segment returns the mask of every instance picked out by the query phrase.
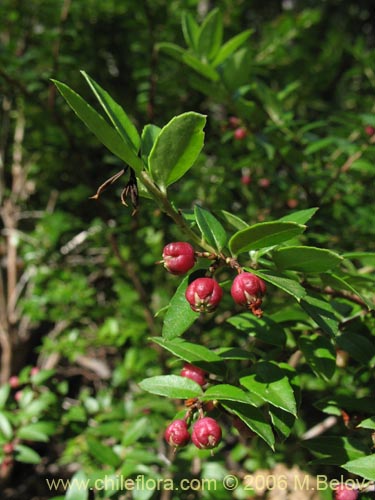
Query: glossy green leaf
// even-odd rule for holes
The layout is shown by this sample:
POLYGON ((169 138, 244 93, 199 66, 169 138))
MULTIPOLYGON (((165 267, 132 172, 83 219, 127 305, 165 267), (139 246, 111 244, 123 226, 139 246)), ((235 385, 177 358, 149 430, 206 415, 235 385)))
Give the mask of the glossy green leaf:
POLYGON ((50 436, 54 434, 55 430, 55 426, 50 422, 45 422, 41 421, 39 422, 31 423, 27 425, 21 426, 17 432, 17 438, 33 441, 44 442, 48 442, 50 436))
POLYGON ((182 339, 178 338, 171 340, 166 340, 162 338, 154 337, 151 339, 170 352, 180 358, 190 363, 200 362, 201 361, 210 363, 213 362, 218 362, 223 359, 213 351, 200 344, 187 342, 182 339))
POLYGON ((305 441, 303 444, 313 453, 318 457, 318 463, 322 463, 336 465, 342 465, 351 460, 364 457, 366 455, 367 447, 359 440, 352 437, 348 438, 343 436, 324 436, 305 441))
POLYGON ((36 451, 26 445, 18 444, 15 447, 16 454, 15 457, 17 461, 25 463, 34 464, 38 464, 42 461, 40 456, 36 451))
POLYGON ((144 390, 151 393, 170 398, 179 399, 188 399, 202 396, 202 388, 195 382, 188 378, 175 375, 168 375, 164 376, 156 376, 144 379, 138 385, 144 390))
POLYGON ((262 411, 248 404, 242 403, 235 401, 227 401, 221 405, 228 411, 239 417, 250 429, 258 435, 274 450, 275 438, 271 426, 267 421, 262 411))
POLYGON ((133 149, 127 144, 115 129, 111 127, 103 117, 98 113, 78 94, 62 82, 52 80, 69 105, 77 115, 94 134, 104 146, 105 146, 115 155, 131 166, 137 172, 142 171, 142 162, 134 153, 133 149))
POLYGON ((183 55, 184 55, 186 51, 178 45, 168 42, 161 42, 156 45, 156 48, 160 51, 164 52, 168 55, 172 57, 176 60, 182 62, 183 60, 183 55))
POLYGON ((124 433, 121 441, 123 446, 127 447, 137 442, 141 437, 145 435, 145 434, 149 428, 150 423, 148 418, 144 417, 145 418, 140 418, 130 423, 130 424, 126 429, 124 433))
POLYGON ((240 330, 247 333, 249 336, 254 337, 263 342, 281 347, 285 346, 286 336, 283 329, 275 322, 268 318, 258 318, 248 311, 231 317, 226 321, 231 325, 240 330))
POLYGON ((289 240, 302 233, 307 227, 293 222, 277 222, 269 222, 259 223, 242 230, 233 235, 229 242, 229 247, 233 255, 237 255, 241 253, 273 246, 289 240))
POLYGON ((254 31, 254 30, 250 29, 242 32, 232 38, 222 45, 214 60, 212 62, 212 66, 215 67, 219 66, 221 64, 245 43, 254 31))
POLYGON ((143 128, 141 139, 141 155, 143 160, 146 165, 148 165, 148 157, 158 136, 161 132, 161 128, 155 125, 149 124, 143 128))
POLYGON ((199 26, 192 15, 188 12, 182 12, 181 18, 182 32, 187 46, 195 51, 197 50, 198 43, 199 31, 200 31, 199 26))
POLYGON ((164 319, 162 330, 162 334, 165 339, 170 340, 183 334, 194 322, 199 317, 199 313, 192 310, 185 297, 185 293, 189 278, 187 275, 181 282, 170 302, 170 304, 164 319))
POLYGON ((55 376, 56 371, 52 369, 43 369, 31 377, 33 385, 37 386, 41 385, 51 378, 54 374, 55 376))
POLYGON ((222 210, 221 213, 226 221, 234 227, 235 229, 240 230, 244 229, 250 226, 248 224, 240 218, 225 210, 222 210))
POLYGON ((214 68, 207 64, 201 61, 196 57, 188 52, 184 52, 182 56, 182 61, 194 70, 200 75, 204 77, 213 82, 217 82, 219 79, 219 74, 214 68))
POLYGON ((363 420, 356 426, 361 428, 375 430, 375 416, 363 420))
POLYGON ((250 393, 244 391, 238 387, 228 384, 220 384, 209 387, 204 393, 203 400, 217 400, 234 401, 242 403, 249 404, 255 406, 259 406, 263 402, 259 398, 255 397, 250 393))
POLYGON ((375 345, 374 341, 369 339, 357 331, 348 330, 348 331, 343 333, 336 338, 337 345, 346 352, 350 353, 350 357, 354 359, 360 363, 364 366, 367 366, 375 355, 375 345))
POLYGON ((339 265, 343 259, 340 255, 330 250, 313 247, 303 246, 292 246, 288 247, 279 248, 273 251, 272 256, 277 267, 281 270, 287 269, 297 271, 309 273, 323 273, 339 265))
POLYGON ((304 224, 310 220, 315 214, 319 209, 319 207, 314 207, 316 208, 312 208, 303 210, 296 211, 289 214, 280 218, 279 221, 289 221, 294 222, 300 224, 304 224))
POLYGON ((216 57, 222 43, 223 31, 223 23, 221 11, 217 8, 212 10, 211 10, 204 20, 200 28, 197 44, 197 51, 202 58, 209 61, 216 57))
POLYGON ((307 293, 305 289, 300 285, 298 281, 288 278, 281 274, 273 271, 267 270, 263 270, 259 271, 249 270, 249 272, 252 272, 264 280, 291 295, 299 302, 307 293))
POLYGON ((289 413, 279 408, 270 405, 269 413, 271 418, 272 423, 274 427, 282 437, 286 438, 289 436, 293 428, 296 418, 296 417, 289 413))
POLYGON ((113 451, 111 447, 103 444, 98 440, 92 437, 88 437, 87 440, 88 448, 91 455, 103 465, 109 465, 115 468, 119 466, 122 462, 121 458, 113 451))
POLYGON ((8 383, 0 386, 0 410, 4 407, 9 396, 10 392, 10 386, 8 383))
POLYGON ((161 131, 156 139, 149 156, 149 167, 152 175, 155 181, 159 186, 165 188, 179 179, 192 167, 198 156, 204 144, 204 134, 203 129, 206 122, 206 117, 200 114, 193 112, 188 112, 181 115, 174 117, 161 131))
POLYGON ((299 338, 299 346, 303 353, 308 364, 315 374, 326 380, 330 380, 334 374, 336 367, 336 353, 334 348, 330 341, 324 336, 317 334, 311 334, 307 335, 301 335, 299 338))
POLYGON ((336 316, 334 311, 329 303, 321 298, 316 296, 310 295, 306 295, 300 302, 301 307, 305 310, 323 331, 327 333, 331 336, 335 336, 339 330, 339 322, 336 316))
POLYGON ((0 432, 6 439, 10 439, 12 437, 13 433, 12 425, 11 424, 8 417, 5 412, 0 412, 0 432))
POLYGON ((290 384, 289 380, 284 371, 274 364, 269 362, 259 362, 255 368, 255 372, 250 375, 241 378, 240 382, 249 392, 253 392, 265 401, 294 415, 296 415, 296 402, 293 390, 290 384))
POLYGON ((195 218, 198 226, 201 232, 203 239, 210 245, 215 248, 220 252, 226 244, 227 240, 227 235, 225 230, 221 224, 211 213, 197 205, 194 208, 195 218))
POLYGON ((375 455, 368 455, 368 456, 355 459, 345 463, 341 465, 344 469, 353 474, 358 475, 366 479, 371 481, 375 481, 375 455))
POLYGON ((86 475, 83 471, 78 471, 71 478, 68 490, 65 496, 65 500, 88 500, 89 496, 89 481, 86 475))
POLYGON ((336 290, 344 290, 350 292, 350 294, 358 296, 367 306, 370 310, 375 308, 375 304, 368 298, 362 293, 345 280, 344 278, 335 274, 329 273, 331 274, 323 273, 322 272, 321 277, 322 281, 325 286, 329 286, 336 290))
POLYGON ((135 154, 137 154, 140 146, 140 137, 136 128, 122 107, 96 82, 84 71, 80 71, 88 83, 91 89, 106 113, 113 124, 117 131, 128 145, 132 148, 135 154))

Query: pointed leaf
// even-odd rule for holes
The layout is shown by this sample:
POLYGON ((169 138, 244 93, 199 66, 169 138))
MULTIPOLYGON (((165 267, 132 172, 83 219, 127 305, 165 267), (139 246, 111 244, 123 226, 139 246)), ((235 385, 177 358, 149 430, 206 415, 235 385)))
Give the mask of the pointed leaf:
POLYGON ((84 71, 80 71, 88 83, 94 94, 118 132, 124 140, 133 150, 135 154, 137 154, 140 146, 140 137, 136 128, 127 115, 123 108, 96 82, 84 71))
POLYGON ((231 213, 224 210, 221 210, 221 212, 226 221, 234 227, 235 229, 240 230, 241 230, 246 228, 250 226, 247 223, 237 216, 236 216, 231 213))
POLYGON ((323 459, 326 464, 338 465, 341 466, 350 460, 354 460, 362 457, 366 454, 367 448, 361 441, 352 437, 350 438, 338 436, 325 436, 308 440, 304 442, 304 445, 319 458, 320 463, 323 459))
POLYGON ((226 59, 232 55, 236 50, 242 46, 254 31, 254 30, 250 29, 240 33, 229 40, 220 48, 218 53, 212 63, 212 67, 216 67, 223 63, 226 59))
POLYGON ((289 413, 279 408, 270 405, 269 413, 271 418, 272 423, 276 430, 285 438, 289 436, 291 432, 296 419, 296 417, 289 413))
POLYGON ((98 440, 92 437, 88 437, 87 442, 89 451, 94 458, 104 465, 109 465, 115 468, 119 466, 122 462, 121 458, 113 451, 111 447, 103 444, 98 440))
POLYGON ((162 334, 165 339, 170 340, 183 334, 194 322, 199 317, 199 313, 193 311, 190 306, 185 297, 185 293, 188 283, 189 275, 182 280, 171 301, 163 322, 162 334))
POLYGON ((231 252, 235 255, 252 250, 257 250, 262 248, 269 247, 276 245, 291 239, 300 234, 306 229, 306 226, 294 223, 294 222, 277 222, 268 222, 256 224, 240 231, 234 234, 230 240, 229 245, 231 252))
POLYGON ((203 392, 201 386, 189 378, 175 375, 168 375, 164 376, 156 376, 145 379, 138 384, 144 390, 151 393, 175 399, 188 399, 202 396, 203 392))
POLYGON ((236 328, 247 333, 251 336, 256 338, 263 342, 282 347, 285 345, 286 337, 284 330, 275 322, 268 318, 258 318, 248 311, 231 317, 226 321, 236 328))
POLYGON ((375 455, 368 455, 370 456, 363 457, 347 462, 341 466, 350 473, 358 475, 366 479, 371 481, 375 481, 375 455))
POLYGON ((299 338, 299 344, 307 362, 315 374, 328 381, 333 377, 336 367, 336 352, 330 341, 324 336, 317 334, 311 334, 309 335, 301 335, 299 338))
POLYGON ((301 210, 294 212, 280 218, 279 220, 282 221, 289 221, 294 222, 300 224, 304 224, 314 216, 315 214, 319 209, 319 207, 315 207, 309 209, 301 210))
POLYGON ((99 140, 104 145, 115 155, 131 166, 138 174, 142 169, 142 162, 134 153, 132 149, 127 145, 117 131, 111 127, 103 117, 98 113, 79 95, 62 82, 52 80, 69 105, 77 115, 94 134, 99 140))
POLYGON ((65 496, 65 500, 88 500, 89 496, 89 481, 87 477, 83 471, 78 471, 71 478, 68 490, 65 496))
POLYGON ((289 247, 279 248, 273 251, 272 257, 278 268, 282 270, 286 269, 309 273, 323 273, 339 265, 343 259, 340 255, 330 250, 313 247, 303 246, 291 246, 289 247))
POLYGON ((35 464, 39 464, 41 462, 41 458, 39 454, 31 448, 27 446, 21 444, 17 444, 15 447, 16 455, 15 457, 17 461, 25 463, 35 464))
POLYGON ((216 56, 222 43, 223 31, 223 24, 221 11, 217 8, 209 13, 204 20, 200 28, 197 47, 198 52, 201 57, 210 61, 216 56))
POLYGON ((300 285, 298 281, 288 278, 281 274, 273 271, 265 270, 259 271, 249 270, 249 271, 275 286, 280 289, 293 296, 299 302, 307 293, 305 289, 300 285))
POLYGON ((182 32, 187 46, 195 51, 197 50, 198 39, 199 35, 199 26, 192 15, 188 12, 183 12, 181 16, 182 32))
POLYGON ((10 439, 11 438, 13 434, 13 430, 10 422, 6 414, 5 413, 0 411, 0 432, 6 439, 10 439))
POLYGON ((201 61, 193 55, 185 51, 182 57, 182 61, 187 65, 193 69, 199 74, 203 76, 209 80, 216 83, 219 79, 219 74, 214 68, 207 64, 201 61))
POLYGON ((344 279, 340 276, 331 273, 329 274, 324 273, 320 276, 324 285, 332 287, 333 289, 344 290, 349 292, 354 295, 356 295, 363 300, 369 309, 370 310, 375 308, 375 305, 371 301, 371 300, 361 293, 344 279))
POLYGON ((207 348, 203 345, 191 343, 178 338, 171 340, 166 340, 162 338, 152 337, 152 340, 160 345, 164 348, 178 357, 190 363, 201 362, 206 362, 210 363, 214 362, 218 362, 223 359, 212 350, 207 348))
POLYGON ((0 386, 0 411, 5 405, 7 400, 10 393, 10 387, 9 383, 0 386))
POLYGON ((310 316, 324 332, 334 337, 338 333, 339 329, 339 322, 336 316, 334 311, 329 303, 321 298, 311 295, 307 295, 301 300, 300 305, 310 316))
POLYGON ((285 372, 276 365, 269 362, 260 362, 255 368, 255 373, 240 379, 240 382, 245 388, 254 393, 265 401, 294 415, 296 415, 296 403, 294 393, 285 372))
POLYGON ((226 244, 227 240, 227 235, 225 230, 221 224, 211 213, 197 205, 194 207, 194 211, 197 224, 202 234, 204 240, 210 245, 215 248, 220 252, 226 244))
POLYGON ((148 164, 148 157, 159 134, 160 134, 161 128, 155 125, 149 124, 144 127, 142 132, 141 143, 141 155, 143 160, 146 165, 148 164))
POLYGON ((263 402, 259 398, 255 397, 250 393, 244 391, 238 387, 228 384, 220 384, 213 386, 209 387, 205 392, 202 398, 204 400, 217 400, 234 401, 247 404, 250 404, 254 406, 258 406, 263 402))
POLYGON ((187 172, 192 167, 198 156, 204 144, 204 134, 203 130, 206 121, 206 117, 200 114, 192 112, 188 112, 175 117, 162 129, 155 142, 149 156, 149 167, 154 179, 159 186, 164 188, 175 182, 187 172))

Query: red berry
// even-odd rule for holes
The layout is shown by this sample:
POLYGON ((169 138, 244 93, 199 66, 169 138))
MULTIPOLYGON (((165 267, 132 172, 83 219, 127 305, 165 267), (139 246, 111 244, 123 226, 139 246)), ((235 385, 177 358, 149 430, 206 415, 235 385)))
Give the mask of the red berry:
POLYGON ((242 127, 237 127, 234 132, 234 136, 235 140, 241 141, 242 140, 246 137, 247 133, 247 132, 246 128, 242 127))
POLYGON ((190 440, 190 433, 189 433, 186 421, 181 419, 176 419, 166 428, 164 436, 169 445, 175 447, 180 447, 184 446, 188 444, 190 440))
POLYGON ((267 178, 260 178, 258 182, 259 186, 264 188, 268 188, 270 184, 270 180, 267 178))
POLYGON ((192 440, 194 444, 197 448, 204 449, 211 449, 216 447, 220 442, 222 437, 222 433, 221 428, 217 422, 213 418, 209 417, 205 417, 198 420, 194 425, 192 433, 192 440))
POLYGON ((37 375, 40 371, 40 369, 39 368, 35 366, 34 368, 33 366, 30 373, 32 377, 33 376, 37 375))
POLYGON ((335 500, 355 500, 357 499, 359 494, 357 490, 355 490, 350 487, 345 485, 346 484, 340 484, 335 490, 335 500))
POLYGON ((372 137, 374 134, 375 136, 375 127, 368 125, 365 128, 365 132, 367 136, 372 137))
POLYGON ((288 207, 292 209, 297 207, 299 202, 298 201, 297 199, 293 198, 289 199, 288 198, 287 203, 288 207))
POLYGON ((241 178, 241 183, 244 185, 249 185, 251 183, 251 179, 250 175, 248 175, 244 174, 241 178))
POLYGON ((183 242, 174 242, 166 245, 163 250, 163 260, 164 266, 167 270, 173 274, 179 275, 184 274, 192 268, 195 264, 195 253, 193 247, 189 243, 183 242))
POLYGON ((231 294, 235 302, 240 305, 249 305, 259 299, 263 297, 266 291, 266 286, 263 280, 251 273, 247 272, 242 272, 236 276, 232 284, 231 290, 231 294))
POLYGON ((9 379, 9 383, 11 388, 15 388, 19 387, 20 383, 19 381, 19 377, 17 376, 11 376, 9 379))
POLYGON ((221 300, 223 293, 223 291, 217 281, 212 278, 202 277, 203 278, 198 278, 190 283, 186 290, 185 295, 192 309, 197 312, 211 312, 217 307, 221 300))
POLYGON ((235 116, 231 116, 228 118, 228 122, 231 128, 235 128, 239 127, 241 123, 241 119, 235 116))
POLYGON ((21 399, 23 394, 22 390, 17 391, 14 395, 14 398, 18 403, 21 399))
POLYGON ((8 455, 13 453, 14 449, 14 447, 13 443, 9 442, 10 443, 5 443, 3 446, 3 452, 8 455))
POLYGON ((196 382, 200 385, 203 386, 206 382, 206 372, 200 368, 195 366, 191 364, 185 363, 185 364, 181 371, 181 376, 188 378, 195 381, 196 382))

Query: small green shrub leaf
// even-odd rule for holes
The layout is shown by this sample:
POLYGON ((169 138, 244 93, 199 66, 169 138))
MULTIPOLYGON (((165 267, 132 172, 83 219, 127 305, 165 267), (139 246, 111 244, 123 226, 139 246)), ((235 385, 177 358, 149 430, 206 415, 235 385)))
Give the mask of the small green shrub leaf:
POLYGON ((185 297, 185 293, 189 277, 185 277, 181 282, 170 302, 170 304, 165 316, 162 329, 162 334, 165 339, 170 340, 183 334, 194 322, 199 317, 199 313, 193 311, 185 297))
POLYGON ((307 362, 315 374, 326 380, 330 380, 335 372, 336 366, 336 352, 330 341, 324 336, 317 334, 312 334, 308 335, 301 335, 299 338, 299 344, 307 362))
POLYGON ((187 399, 202 396, 202 388, 195 382, 188 378, 175 375, 168 375, 164 376, 156 376, 145 379, 138 384, 144 390, 151 393, 170 398, 179 399, 187 399))
POLYGON ((197 51, 201 57, 209 61, 216 57, 222 43, 223 31, 223 23, 221 11, 217 8, 212 10, 205 18, 199 30, 199 34, 197 44, 197 51))
POLYGON ((227 235, 225 230, 221 224, 211 213, 204 209, 196 205, 194 209, 195 216, 197 224, 205 241, 210 245, 215 248, 220 252, 226 244, 227 240, 227 235))
POLYGON ((287 269, 297 271, 308 273, 323 273, 339 265, 343 259, 340 255, 330 250, 304 246, 289 246, 291 247, 279 248, 273 251, 272 257, 277 267, 281 270, 287 269))
POLYGON ((358 475, 366 479, 371 481, 375 481, 375 455, 368 455, 370 456, 363 457, 349 461, 342 465, 341 466, 350 473, 358 475))

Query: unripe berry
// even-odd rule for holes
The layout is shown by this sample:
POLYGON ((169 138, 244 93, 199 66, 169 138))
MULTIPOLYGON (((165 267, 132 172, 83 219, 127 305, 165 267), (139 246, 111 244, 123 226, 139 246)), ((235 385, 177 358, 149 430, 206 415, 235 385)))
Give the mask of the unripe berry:
POLYGON ((251 273, 247 272, 242 272, 236 276, 232 284, 231 290, 231 294, 235 302, 240 305, 249 305, 259 299, 263 297, 266 291, 266 286, 263 280, 251 273))
POLYGON ((184 446, 188 444, 190 440, 190 433, 189 433, 186 421, 181 419, 176 419, 166 428, 164 436, 169 445, 175 447, 180 447, 184 446))
POLYGON ((191 364, 185 363, 185 364, 181 371, 181 376, 188 378, 195 381, 197 383, 202 386, 206 383, 206 372, 200 368, 195 366, 191 364))
POLYGON ((189 243, 183 242, 174 242, 166 245, 163 250, 163 260, 164 266, 167 270, 173 274, 178 275, 184 274, 190 270, 195 264, 195 253, 193 247, 189 243))
POLYGON ((340 484, 335 490, 335 500, 355 500, 357 499, 359 494, 357 490, 355 490, 344 484, 340 484))
POLYGON ((246 128, 242 127, 237 127, 234 132, 234 136, 235 140, 241 141, 242 140, 246 137, 247 133, 247 132, 246 128))
POLYGON ((209 417, 205 417, 198 420, 194 425, 192 432, 192 440, 194 444, 197 448, 204 449, 211 449, 216 447, 220 442, 222 437, 222 433, 221 428, 217 422, 213 418, 209 417))
POLYGON ((206 277, 198 278, 190 283, 185 292, 185 296, 192 309, 197 312, 211 312, 217 307, 221 300, 223 293, 223 291, 217 281, 212 278, 206 277))
POLYGON ((19 377, 17 376, 11 376, 9 379, 9 383, 11 388, 15 388, 19 387, 20 383, 19 381, 19 377))

